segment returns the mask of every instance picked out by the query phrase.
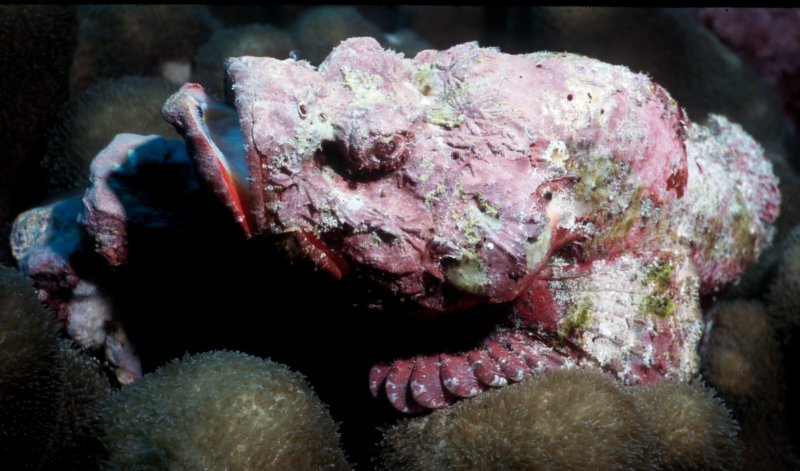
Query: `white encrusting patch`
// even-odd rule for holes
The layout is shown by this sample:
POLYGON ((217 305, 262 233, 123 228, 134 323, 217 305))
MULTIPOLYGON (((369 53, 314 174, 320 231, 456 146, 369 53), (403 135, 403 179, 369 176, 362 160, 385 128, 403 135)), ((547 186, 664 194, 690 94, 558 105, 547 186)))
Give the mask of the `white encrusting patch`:
POLYGON ((528 269, 532 269, 542 262, 545 259, 549 252, 552 233, 552 229, 551 224, 546 223, 543 232, 532 242, 526 242, 525 245, 526 265, 528 269))
POLYGON ((563 167, 569 158, 568 150, 564 141, 560 140, 550 140, 542 158, 560 167, 563 167))
POLYGON ((384 80, 380 75, 368 73, 362 70, 354 69, 346 66, 341 69, 344 80, 344 87, 355 93, 350 105, 367 105, 377 103, 382 103, 390 101, 392 97, 386 94, 381 88, 384 80))
POLYGON ((492 378, 493 379, 489 382, 488 386, 495 387, 503 387, 507 385, 507 380, 503 377, 495 374, 492 378))

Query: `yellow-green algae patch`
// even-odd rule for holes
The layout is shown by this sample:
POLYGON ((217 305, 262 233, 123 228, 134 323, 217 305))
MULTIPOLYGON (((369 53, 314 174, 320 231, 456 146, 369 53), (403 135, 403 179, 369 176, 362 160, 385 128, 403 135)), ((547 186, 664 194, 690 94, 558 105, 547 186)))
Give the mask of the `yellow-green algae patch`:
POLYGON ((599 207, 615 201, 621 193, 621 184, 625 182, 625 177, 631 173, 627 163, 615 160, 612 154, 593 148, 588 144, 567 142, 568 155, 574 155, 578 158, 567 159, 568 169, 576 174, 579 178, 573 187, 577 198, 590 204, 594 207, 599 207))
POLYGON ((484 294, 490 282, 489 275, 479 258, 474 253, 467 251, 463 251, 460 260, 457 265, 445 269, 445 276, 449 283, 458 289, 465 292, 477 295, 484 294))
POLYGON ((431 207, 434 202, 445 192, 445 184, 439 184, 438 186, 431 190, 427 192, 424 198, 424 205, 427 207, 431 207))
POLYGON ((570 154, 578 157, 566 160, 568 170, 575 174, 578 178, 572 189, 576 199, 587 205, 587 210, 592 219, 600 223, 601 231, 584 246, 585 250, 592 251, 606 246, 624 238, 642 218, 642 197, 644 193, 643 186, 630 178, 630 165, 626 162, 621 162, 615 159, 612 153, 592 147, 588 144, 571 142, 566 144, 570 154))
POLYGON ((438 68, 435 64, 426 64, 417 68, 412 74, 411 83, 423 96, 440 96, 442 105, 430 107, 426 113, 427 121, 431 124, 449 129, 461 126, 465 120, 465 116, 456 110, 459 97, 465 95, 465 86, 463 82, 447 88, 442 82, 438 68))
POLYGON ((478 196, 477 199, 480 210, 485 214, 491 217, 495 218, 499 217, 499 206, 492 203, 488 200, 482 196, 478 196))
POLYGON ((569 314, 560 320, 558 327, 558 335, 563 338, 573 336, 576 332, 584 330, 592 320, 592 312, 593 304, 590 299, 584 297, 577 302, 572 308, 569 314))
POLYGON ((670 263, 657 260, 644 267, 645 280, 656 288, 657 291, 662 292, 668 289, 672 281, 672 277, 674 270, 674 266, 670 263))
POLYGON ((426 116, 429 123, 449 129, 458 127, 464 123, 466 117, 462 114, 456 114, 455 110, 448 106, 443 107, 437 107, 429 109, 426 116))
POLYGON ((752 240, 754 237, 752 231, 753 223, 752 218, 748 210, 741 192, 737 188, 736 193, 736 199, 739 210, 732 215, 732 234, 737 246, 742 250, 746 250, 748 258, 753 257, 755 249, 752 240))
POLYGON ((606 246, 616 241, 622 240, 633 228, 637 221, 641 219, 642 196, 643 188, 638 185, 629 198, 616 197, 622 199, 626 199, 630 202, 627 207, 619 213, 614 214, 612 210, 607 219, 611 221, 611 225, 586 244, 585 249, 592 251, 600 247, 606 246))
POLYGON ((646 315, 652 315, 662 319, 669 318, 676 311, 677 307, 675 303, 671 298, 669 292, 675 267, 667 261, 659 260, 655 260, 643 268, 643 284, 650 285, 652 292, 644 297, 640 302, 638 306, 640 312, 646 315))
POLYGON ((546 258, 549 252, 551 243, 552 229, 550 224, 546 223, 542 232, 534 241, 525 243, 526 265, 528 269, 532 269, 546 258))
POLYGON ((381 76, 345 66, 342 69, 344 87, 354 92, 355 95, 351 104, 366 104, 386 102, 390 101, 394 98, 391 94, 387 94, 380 89, 384 82, 381 76))
MULTIPOLYGON (((316 117, 312 117, 298 126, 295 132, 293 145, 295 150, 296 155, 303 157, 309 157, 321 148, 322 142, 333 140, 335 135, 335 130, 332 124, 316 117)), ((289 159, 284 158, 284 163, 290 161, 291 157, 287 158, 289 159)))
POLYGON ((412 73, 412 83, 419 92, 426 96, 430 95, 438 86, 438 73, 436 70, 434 65, 430 64, 426 64, 419 67, 412 73))
POLYGON ((676 304, 668 296, 661 294, 653 294, 645 297, 639 304, 639 311, 647 315, 652 315, 662 319, 666 319, 673 315, 677 308, 676 304))
POLYGON ((456 219, 457 227, 461 230, 466 244, 473 247, 477 246, 483 239, 483 234, 488 231, 495 230, 499 230, 503 225, 502 221, 495 217, 492 217, 484 213, 475 207, 469 207, 462 216, 456 219))

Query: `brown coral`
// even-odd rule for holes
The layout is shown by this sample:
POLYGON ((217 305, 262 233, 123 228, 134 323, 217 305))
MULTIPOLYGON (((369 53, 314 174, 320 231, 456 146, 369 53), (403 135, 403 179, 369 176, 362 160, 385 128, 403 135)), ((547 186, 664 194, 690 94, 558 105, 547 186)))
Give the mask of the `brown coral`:
POLYGON ((770 312, 775 318, 776 326, 779 331, 795 329, 800 325, 800 284, 800 226, 796 226, 781 244, 779 258, 776 265, 774 279, 766 295, 770 312))
POLYGON ((45 310, 36 297, 31 282, 18 274, 14 269, 0 266, 0 461, 9 469, 30 470, 85 470, 92 462, 93 442, 89 425, 89 419, 98 402, 109 394, 108 380, 101 375, 97 363, 73 347, 71 343, 58 338, 58 328, 53 315, 45 310))
POLYGON ((740 444, 735 438, 737 427, 724 405, 707 387, 666 380, 651 386, 625 387, 595 370, 568 369, 552 371, 519 384, 489 393, 421 418, 406 420, 388 430, 383 443, 385 465, 392 470, 436 469, 440 470, 503 469, 549 470, 574 469, 678 470, 683 469, 721 470, 736 469, 740 444))
POLYGON ((369 36, 380 40, 383 35, 380 29, 368 20, 354 7, 346 6, 325 6, 312 8, 303 12, 296 20, 290 30, 298 49, 299 58, 308 60, 315 65, 319 65, 332 49, 342 41, 352 37, 369 36))
POLYGON ((106 405, 101 414, 102 440, 108 453, 107 467, 111 469, 167 469, 180 470, 213 469, 257 470, 272 469, 349 469, 338 443, 336 426, 303 377, 280 364, 237 352, 210 352, 171 362, 113 397, 106 405))
POLYGON ((179 83, 188 79, 191 71, 191 62, 197 49, 219 26, 218 21, 213 17, 205 6, 193 5, 87 5, 79 8, 80 28, 79 42, 71 75, 71 94, 76 95, 101 79, 131 75, 150 75, 168 78, 179 83))
POLYGON ((725 406, 712 390, 697 382, 690 384, 674 381, 665 381, 656 385, 632 387, 631 392, 637 400, 640 418, 647 427, 647 433, 642 437, 647 451, 647 461, 660 470, 717 470, 721 471, 738 469, 741 443, 736 437, 738 426, 725 406))
POLYGON ((49 445, 48 440, 55 431, 59 403, 51 399, 58 396, 59 371, 57 367, 58 361, 57 325, 36 298, 31 282, 20 275, 12 268, 0 267, 0 333, 0 415, 0 461, 13 464, 22 469, 35 469, 49 445))
MULTIPOLYGON (((0 74, 0 100, 4 104, 0 109, 0 146, 2 153, 0 160, 0 228, 11 221, 16 213, 38 201, 44 192, 39 180, 38 161, 44 149, 47 129, 55 123, 59 112, 68 98, 69 71, 77 41, 77 20, 74 6, 48 5, 2 5, 0 9, 0 74)), ((0 258, 8 260, 6 236, 0 236, 0 258)))
POLYGON ((131 76, 100 81, 68 105, 61 123, 52 133, 48 143, 47 154, 42 161, 49 178, 49 190, 52 194, 85 186, 88 181, 90 162, 112 139, 117 134, 123 132, 135 132, 143 134, 156 134, 168 137, 176 137, 175 132, 160 118, 160 108, 164 101, 177 87, 169 81, 153 77, 138 77, 131 76))
POLYGON ((421 418, 407 420, 395 426, 386 433, 384 441, 386 463, 389 469, 404 470, 434 469, 439 470, 510 469, 544 470, 549 469, 631 469, 643 459, 644 450, 636 438, 645 430, 636 415, 635 403, 613 380, 594 370, 568 369, 553 371, 501 390, 492 391, 421 418))
POLYGON ((773 328, 763 304, 755 301, 739 301, 718 303, 710 314, 711 329, 703 349, 703 368, 708 379, 732 405, 749 405, 753 399, 769 396, 774 400, 780 397, 776 389, 781 385, 778 380, 780 360, 779 346, 775 338, 773 328))
POLYGON ((745 445, 742 458, 745 469, 795 469, 800 462, 788 439, 787 425, 784 419, 784 403, 785 387, 780 348, 770 317, 762 302, 737 300, 718 303, 709 315, 710 328, 701 352, 703 372, 708 380, 719 392, 741 425, 740 437, 745 445))
POLYGON ((252 24, 243 26, 227 28, 216 31, 209 41, 199 48, 195 58, 195 67, 191 81, 202 84, 211 94, 219 99, 223 99, 223 82, 224 72, 223 65, 226 58, 246 55, 285 58, 295 49, 295 45, 291 37, 285 32, 270 25, 252 24))

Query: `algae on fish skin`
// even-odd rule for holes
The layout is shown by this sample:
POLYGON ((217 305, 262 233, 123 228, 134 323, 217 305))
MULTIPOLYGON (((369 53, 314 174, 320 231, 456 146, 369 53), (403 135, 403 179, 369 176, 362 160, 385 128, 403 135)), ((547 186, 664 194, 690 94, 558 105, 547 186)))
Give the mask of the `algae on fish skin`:
POLYGON ((584 329, 592 320, 592 315, 593 303, 587 296, 579 300, 572 308, 569 314, 560 320, 557 331, 559 336, 563 338, 571 337, 577 332, 584 329))
POLYGON ((596 237, 592 239, 584 246, 584 250, 591 252, 599 247, 605 247, 617 241, 622 240, 633 228, 636 222, 641 219, 642 196, 643 190, 642 186, 637 186, 629 197, 621 196, 615 197, 621 200, 626 200, 630 202, 625 209, 616 208, 609 211, 600 211, 609 217, 604 218, 610 222, 609 226, 601 233, 596 237))
POLYGON ((543 261, 549 253, 552 235, 552 226, 547 222, 546 222, 543 230, 535 240, 526 242, 525 246, 526 264, 527 268, 531 269, 543 261))
POLYGON ((426 113, 426 117, 429 123, 449 129, 461 126, 465 120, 465 116, 458 111, 457 100, 465 94, 465 86, 462 81, 451 87, 446 87, 441 78, 436 66, 432 64, 426 64, 416 69, 412 75, 412 84, 423 96, 437 95, 441 97, 442 106, 431 106, 426 113))
POLYGON ((384 83, 384 79, 380 75, 372 74, 362 70, 350 68, 346 66, 341 69, 343 76, 343 86, 354 93, 351 104, 363 106, 378 103, 385 103, 395 101, 396 97, 392 94, 388 93, 381 89, 384 83))
POLYGON ((427 192, 424 198, 424 205, 429 208, 433 205, 433 204, 438 198, 440 196, 445 193, 445 185, 440 183, 437 187, 427 192))
POLYGON ((662 292, 668 288, 671 283, 674 270, 674 266, 670 263, 659 260, 656 260, 644 267, 645 282, 646 281, 650 283, 660 292, 662 292))
POLYGON ((450 129, 458 127, 465 122, 465 116, 462 114, 456 114, 454 110, 450 107, 436 107, 430 109, 426 115, 427 118, 430 123, 436 125, 450 129))
POLYGON ((474 252, 468 251, 462 251, 460 259, 455 265, 445 269, 444 273, 447 281, 455 287, 464 292, 479 295, 484 293, 490 282, 489 275, 486 269, 480 260, 474 252))
POLYGON ((493 218, 499 218, 499 206, 492 203, 483 196, 477 196, 478 205, 481 211, 489 216, 493 218))
POLYGON ((736 188, 736 199, 739 210, 732 215, 732 234, 737 246, 748 251, 748 255, 752 257, 755 247, 750 242, 753 238, 752 228, 753 224, 752 217, 748 210, 740 190, 736 188))
POLYGON ((437 80, 438 77, 433 64, 424 64, 415 70, 412 75, 412 83, 417 90, 425 96, 429 96, 437 87, 439 84, 437 80))
POLYGON ((639 304, 639 311, 647 315, 653 315, 661 319, 667 319, 675 313, 677 307, 673 300, 668 297, 668 296, 660 294, 653 294, 645 297, 639 304))
POLYGON ((609 153, 585 143, 567 142, 567 155, 575 157, 566 160, 568 170, 574 173, 579 177, 573 188, 578 199, 589 203, 593 207, 598 207, 615 201, 621 193, 622 188, 626 182, 626 178, 630 173, 629 163, 618 161, 609 153))
POLYGON ((675 268, 671 262, 659 259, 657 259, 642 268, 643 276, 642 283, 651 287, 652 291, 642 299, 638 305, 639 311, 646 315, 653 315, 661 319, 667 319, 676 311, 677 306, 670 296, 669 289, 672 283, 675 268))
POLYGON ((644 190, 642 185, 630 177, 630 165, 626 162, 617 161, 612 154, 583 143, 568 143, 569 155, 577 156, 566 161, 567 169, 579 177, 572 188, 576 199, 586 204, 587 213, 594 221, 603 222, 604 229, 593 238, 584 246, 584 250, 590 252, 600 247, 604 247, 623 239, 635 226, 637 222, 641 221, 644 190))
POLYGON ((471 206, 462 214, 456 218, 456 222, 457 228, 461 230, 466 244, 472 247, 475 247, 484 240, 484 234, 489 230, 497 231, 502 228, 503 224, 501 220, 483 212, 475 206, 471 206))

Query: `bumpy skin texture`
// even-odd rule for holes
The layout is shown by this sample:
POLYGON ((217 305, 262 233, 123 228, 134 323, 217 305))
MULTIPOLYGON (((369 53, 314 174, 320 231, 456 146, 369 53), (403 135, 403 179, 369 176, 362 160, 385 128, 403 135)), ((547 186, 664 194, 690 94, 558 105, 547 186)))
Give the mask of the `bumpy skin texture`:
POLYGON ((738 126, 713 115, 707 127, 689 123, 682 110, 661 86, 627 69, 571 54, 537 53, 513 56, 468 43, 443 51, 422 51, 412 60, 382 49, 375 40, 355 37, 336 47, 317 70, 303 62, 250 57, 231 58, 227 63, 227 101, 236 106, 236 113, 211 99, 198 85, 188 84, 166 102, 162 113, 183 135, 202 176, 229 207, 247 234, 289 234, 303 253, 334 276, 367 280, 377 285, 375 305, 397 301, 425 313, 448 313, 488 303, 509 305, 509 318, 473 350, 412 358, 372 368, 369 385, 376 396, 385 394, 396 409, 407 412, 436 408, 545 369, 574 365, 599 366, 629 383, 650 383, 662 377, 688 378, 697 371, 696 346, 702 332, 698 292, 713 293, 736 279, 770 239, 779 201, 777 182, 759 146, 738 126))

